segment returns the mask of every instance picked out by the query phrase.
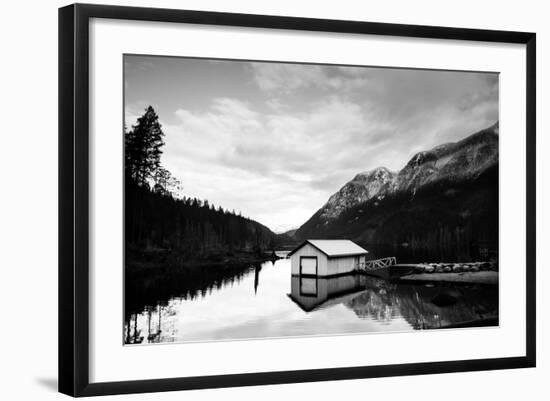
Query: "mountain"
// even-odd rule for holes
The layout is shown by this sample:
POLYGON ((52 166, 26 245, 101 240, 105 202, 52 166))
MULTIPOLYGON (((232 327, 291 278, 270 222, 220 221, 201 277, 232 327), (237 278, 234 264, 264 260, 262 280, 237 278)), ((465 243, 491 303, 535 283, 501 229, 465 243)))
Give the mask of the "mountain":
POLYGON ((321 218, 328 220, 337 218, 342 212, 355 205, 368 201, 376 196, 381 197, 387 192, 393 190, 393 183, 397 174, 384 167, 380 167, 370 171, 357 174, 351 181, 347 183, 336 193, 331 196, 328 201, 321 209, 321 218))
POLYGON ((474 134, 458 142, 440 145, 430 150, 417 153, 397 175, 395 183, 394 190, 414 192, 423 186, 442 180, 450 180, 457 181, 473 179, 498 162, 498 122, 490 127, 474 134))
POLYGON ((402 256, 401 261, 416 261, 420 258, 446 258, 450 260, 472 260, 497 248, 498 230, 498 133, 499 127, 497 123, 458 142, 440 145, 432 149, 415 154, 400 171, 394 172, 382 167, 357 175, 329 198, 326 204, 298 229, 294 236, 298 240, 310 238, 349 238, 374 251, 377 256, 402 256))
POLYGON ((287 232, 282 233, 282 234, 287 236, 293 238, 295 234, 298 229, 299 228, 295 228, 293 229, 285 231, 287 232))

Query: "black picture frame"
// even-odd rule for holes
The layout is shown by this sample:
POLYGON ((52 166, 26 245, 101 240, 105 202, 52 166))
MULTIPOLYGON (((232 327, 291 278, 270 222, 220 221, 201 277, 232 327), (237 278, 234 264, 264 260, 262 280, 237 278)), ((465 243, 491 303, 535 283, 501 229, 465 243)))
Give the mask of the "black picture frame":
POLYGON ((74 4, 59 9, 59 295, 59 391, 72 396, 83 396, 164 391, 351 379, 534 367, 536 363, 535 264, 536 225, 535 210, 536 52, 536 33, 440 27, 259 15, 98 5, 74 4), (526 202, 527 206, 526 221, 526 354, 520 357, 403 364, 237 374, 113 382, 90 383, 89 378, 89 194, 89 102, 88 98, 89 22, 91 18, 150 21, 212 25, 344 33, 524 44, 526 48, 526 202))

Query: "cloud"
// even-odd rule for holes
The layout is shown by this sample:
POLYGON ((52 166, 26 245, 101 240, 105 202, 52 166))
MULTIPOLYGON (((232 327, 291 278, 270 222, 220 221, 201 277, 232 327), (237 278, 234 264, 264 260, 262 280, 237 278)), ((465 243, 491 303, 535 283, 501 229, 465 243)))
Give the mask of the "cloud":
POLYGON ((177 124, 163 126, 166 137, 165 164, 183 183, 185 193, 204 198, 230 209, 242 210, 245 214, 272 227, 297 225, 305 221, 314 210, 323 204, 330 191, 353 175, 362 163, 360 159, 364 150, 360 147, 350 149, 349 144, 368 130, 367 122, 363 119, 361 106, 334 97, 317 102, 311 112, 261 114, 252 109, 250 105, 236 99, 220 98, 213 100, 207 111, 197 112, 179 108, 176 113, 179 119, 177 124))
MULTIPOLYGON (((161 124, 166 135, 163 162, 170 171, 182 181, 185 195, 202 198, 228 209, 234 209, 276 230, 300 226, 336 191, 359 172, 382 166, 395 170, 402 168, 414 153, 444 143, 458 140, 492 124, 498 119, 498 75, 475 73, 294 64, 234 62, 229 69, 227 63, 209 63, 210 75, 201 75, 202 70, 195 59, 192 77, 194 88, 205 88, 190 96, 187 90, 183 96, 175 90, 161 94, 166 103, 162 105, 161 124)), ((185 79, 187 75, 179 73, 173 77, 155 73, 138 94, 147 94, 147 88, 157 88, 155 78, 164 78, 163 92, 172 88, 164 81, 185 79)), ((133 121, 149 103, 139 101, 135 99, 127 99, 125 112, 127 121, 133 121)), ((133 80, 129 84, 141 90, 142 80, 133 80)))
POLYGON ((278 98, 271 98, 265 101, 268 108, 272 110, 274 112, 279 112, 284 111, 285 107, 285 104, 278 98))
POLYGON ((126 55, 124 59, 124 67, 126 73, 143 72, 154 70, 155 66, 155 58, 150 58, 139 56, 126 55))
POLYGON ((302 88, 312 87, 316 88, 336 90, 350 90, 359 88, 365 86, 368 82, 361 68, 349 68, 343 69, 340 67, 300 64, 268 63, 250 63, 249 67, 253 77, 253 81, 263 90, 269 92, 279 92, 287 94, 302 88))
POLYGON ((331 98, 318 102, 311 112, 262 114, 255 112, 244 103, 234 99, 214 99, 208 112, 198 113, 180 108, 176 113, 180 119, 180 124, 173 127, 165 127, 165 131, 178 132, 179 151, 198 161, 215 161, 228 168, 255 172, 264 176, 277 176, 304 182, 310 181, 316 176, 331 173, 337 161, 340 169, 346 164, 356 165, 347 146, 339 146, 359 139, 370 130, 359 105, 336 98, 331 98))

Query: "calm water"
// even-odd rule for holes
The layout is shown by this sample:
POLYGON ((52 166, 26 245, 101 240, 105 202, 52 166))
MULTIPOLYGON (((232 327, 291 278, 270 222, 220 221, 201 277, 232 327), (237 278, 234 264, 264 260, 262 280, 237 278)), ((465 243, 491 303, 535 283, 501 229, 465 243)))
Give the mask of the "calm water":
POLYGON ((464 285, 459 286, 422 284, 397 284, 362 275, 354 275, 328 279, 291 277, 290 259, 281 259, 276 261, 228 272, 199 280, 195 278, 165 277, 140 281, 126 302, 129 312, 125 320, 124 337, 127 344, 170 342, 225 340, 250 338, 319 335, 389 331, 401 331, 462 326, 498 324, 498 286, 464 285))

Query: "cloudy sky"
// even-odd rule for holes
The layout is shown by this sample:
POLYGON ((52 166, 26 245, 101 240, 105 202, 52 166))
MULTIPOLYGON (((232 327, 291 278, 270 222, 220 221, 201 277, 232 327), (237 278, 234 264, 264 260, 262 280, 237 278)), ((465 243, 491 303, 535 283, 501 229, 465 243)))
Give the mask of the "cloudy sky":
POLYGON ((400 170, 416 152, 460 139, 498 121, 498 74, 479 73, 234 61, 142 56, 125 56, 125 125, 130 127, 149 104, 155 108, 162 124, 166 143, 161 161, 182 182, 184 195, 208 200, 227 209, 235 209, 279 232, 300 226, 335 192, 358 173, 382 166, 395 170, 400 170))

